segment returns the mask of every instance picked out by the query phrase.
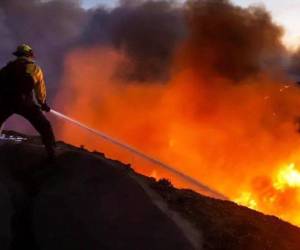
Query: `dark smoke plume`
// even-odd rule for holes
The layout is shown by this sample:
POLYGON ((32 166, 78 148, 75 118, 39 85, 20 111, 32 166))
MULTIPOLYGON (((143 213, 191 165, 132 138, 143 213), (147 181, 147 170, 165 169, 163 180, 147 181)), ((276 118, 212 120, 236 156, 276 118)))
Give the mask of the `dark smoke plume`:
POLYGON ((179 40, 184 36, 185 26, 181 10, 168 1, 121 1, 120 5, 113 10, 109 10, 101 7, 91 10, 84 10, 77 0, 54 0, 50 1, 32 0, 2 0, 0 4, 0 34, 1 38, 0 45, 0 62, 2 66, 10 58, 10 54, 18 44, 25 42, 31 44, 35 50, 38 60, 45 70, 52 90, 51 96, 55 94, 57 87, 57 83, 62 73, 64 57, 73 47, 92 46, 111 46, 123 52, 129 59, 120 66, 117 75, 128 80, 148 81, 165 79, 168 75, 168 71, 175 48, 179 40))
POLYGON ((281 63, 281 57, 284 50, 280 40, 283 30, 273 23, 270 15, 264 8, 260 7, 241 8, 232 4, 226 0, 191 0, 186 2, 186 18, 189 29, 188 40, 184 49, 190 66, 197 68, 204 68, 208 71, 212 71, 217 73, 221 76, 226 77, 232 80, 238 81, 257 73, 267 68, 275 66, 281 63))
POLYGON ((121 5, 110 12, 100 9, 89 11, 92 18, 84 35, 84 42, 89 43, 103 43, 109 44, 125 53, 128 57, 129 61, 123 65, 120 65, 120 69, 119 76, 125 77, 129 80, 145 81, 158 80, 167 78, 169 72, 169 68, 176 46, 183 37, 185 33, 185 29, 182 11, 174 6, 170 1, 147 1, 140 3, 129 1, 122 1, 121 5))
POLYGON ((32 44, 36 52, 38 60, 45 70, 48 81, 54 96, 63 68, 64 56, 73 48, 85 46, 110 46, 121 51, 127 56, 128 60, 119 66, 119 71, 115 74, 128 80, 149 81, 163 80, 167 78, 172 60, 177 47, 187 37, 185 50, 193 67, 207 67, 228 78, 238 80, 256 73, 270 65, 278 63, 283 49, 279 39, 282 33, 281 28, 272 23, 269 13, 262 8, 253 8, 244 9, 236 6, 225 0, 191 0, 183 5, 175 5, 173 1, 160 0, 156 1, 121 1, 117 7, 111 10, 100 7, 90 10, 85 10, 80 6, 79 1, 67 0, 54 0, 50 1, 32 0, 2 0, 0 4, 0 62, 2 66, 9 58, 11 53, 19 43, 26 42, 32 44))

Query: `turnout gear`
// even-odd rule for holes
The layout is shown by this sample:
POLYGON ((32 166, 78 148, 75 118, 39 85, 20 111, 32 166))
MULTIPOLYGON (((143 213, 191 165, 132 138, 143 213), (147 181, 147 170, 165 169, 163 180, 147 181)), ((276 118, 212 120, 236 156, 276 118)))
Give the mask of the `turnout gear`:
POLYGON ((50 108, 46 102, 46 87, 42 70, 34 61, 30 55, 30 53, 25 54, 33 50, 27 45, 21 45, 14 54, 17 55, 17 59, 9 63, 3 68, 0 71, 0 127, 12 114, 19 114, 29 121, 40 134, 50 159, 54 158, 55 137, 50 123, 44 115, 42 111, 50 112, 50 108), (33 94, 34 91, 36 99, 40 106, 35 104, 33 94))

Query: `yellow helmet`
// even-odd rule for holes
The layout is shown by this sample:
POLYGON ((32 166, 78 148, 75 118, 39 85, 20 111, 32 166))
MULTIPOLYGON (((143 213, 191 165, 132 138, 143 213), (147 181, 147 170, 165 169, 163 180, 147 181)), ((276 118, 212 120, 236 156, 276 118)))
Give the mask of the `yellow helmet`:
POLYGON ((32 48, 28 45, 27 44, 23 44, 19 46, 18 46, 16 51, 12 54, 18 57, 23 56, 33 57, 34 56, 32 48))

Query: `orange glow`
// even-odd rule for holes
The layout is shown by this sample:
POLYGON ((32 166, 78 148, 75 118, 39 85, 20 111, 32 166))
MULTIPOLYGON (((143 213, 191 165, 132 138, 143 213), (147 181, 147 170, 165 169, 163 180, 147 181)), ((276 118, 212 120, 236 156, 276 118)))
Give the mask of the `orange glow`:
MULTIPOLYGON (((206 68, 197 69, 188 66, 180 52, 174 62, 174 71, 170 80, 165 83, 132 83, 124 82, 115 76, 114 72, 126 58, 112 49, 104 48, 91 48, 74 50, 66 60, 65 75, 60 93, 57 97, 57 106, 66 114, 127 143, 177 168, 183 172, 203 182, 239 203, 269 214, 276 215, 295 224, 300 224, 299 210, 300 206, 299 171, 296 166, 300 161, 300 135, 297 130, 296 118, 300 115, 300 88, 286 82, 269 77, 268 74, 261 74, 236 84, 220 77, 206 68), (295 165, 288 165, 291 161, 295 165)), ((135 157, 95 138, 91 135, 67 124, 60 123, 58 129, 60 138, 76 145, 84 145, 90 149, 95 149, 126 163, 131 163, 136 170, 149 176, 166 177, 178 186, 187 186, 187 184, 135 157)))
POLYGON ((289 220, 295 224, 300 225, 300 216, 298 215, 297 208, 299 208, 300 200, 300 172, 296 168, 295 163, 288 164, 290 165, 279 168, 277 172, 273 177, 273 181, 264 179, 266 182, 260 187, 260 191, 264 190, 265 188, 265 192, 256 192, 256 191, 252 189, 252 192, 243 192, 240 197, 235 200, 238 204, 246 206, 250 208, 258 210, 267 212, 289 220))
POLYGON ((286 167, 280 170, 277 176, 276 182, 274 184, 275 188, 279 190, 283 190, 289 187, 294 188, 299 188, 300 186, 300 172, 295 168, 295 164, 293 163, 291 164, 290 164, 286 167))
POLYGON ((255 199, 253 198, 251 193, 247 192, 243 192, 240 197, 234 200, 237 203, 241 205, 243 205, 248 207, 252 209, 257 209, 257 203, 255 199))

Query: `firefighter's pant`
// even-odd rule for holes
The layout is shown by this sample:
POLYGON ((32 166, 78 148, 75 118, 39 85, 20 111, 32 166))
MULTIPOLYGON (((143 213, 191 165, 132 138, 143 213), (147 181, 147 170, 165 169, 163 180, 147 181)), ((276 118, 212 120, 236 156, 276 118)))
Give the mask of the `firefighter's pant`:
POLYGON ((0 126, 4 125, 3 124, 11 115, 16 114, 20 115, 29 121, 32 125, 39 133, 46 148, 48 154, 53 154, 55 145, 55 138, 52 127, 50 123, 44 115, 40 109, 34 102, 14 103, 2 103, 1 102, 0 109, 0 126))

